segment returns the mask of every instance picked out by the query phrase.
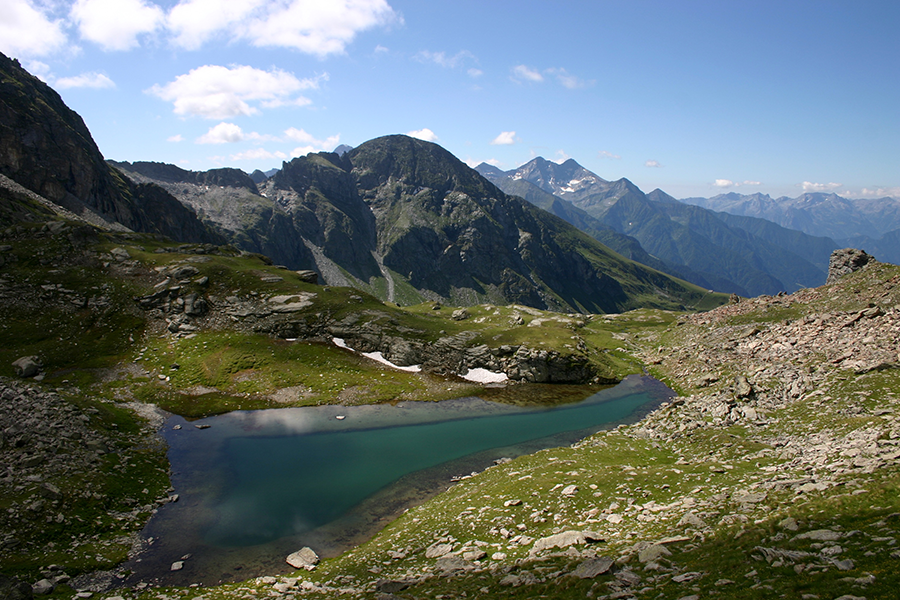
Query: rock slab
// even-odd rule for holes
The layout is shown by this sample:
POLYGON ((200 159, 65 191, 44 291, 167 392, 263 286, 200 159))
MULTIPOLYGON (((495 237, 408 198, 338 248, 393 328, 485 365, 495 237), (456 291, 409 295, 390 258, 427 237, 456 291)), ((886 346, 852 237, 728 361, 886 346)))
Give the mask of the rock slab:
POLYGON ((318 555, 310 547, 305 547, 293 553, 286 558, 286 562, 291 566, 297 569, 313 570, 319 561, 318 555))

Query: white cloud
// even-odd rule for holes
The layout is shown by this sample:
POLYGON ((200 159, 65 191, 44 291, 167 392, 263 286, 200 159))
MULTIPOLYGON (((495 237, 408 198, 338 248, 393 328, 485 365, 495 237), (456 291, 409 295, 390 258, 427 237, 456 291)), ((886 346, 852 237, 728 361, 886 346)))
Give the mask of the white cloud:
POLYGON ((504 131, 499 134, 495 139, 490 142, 491 145, 510 145, 514 144, 517 140, 515 131, 504 131))
POLYGON ((579 89, 587 86, 588 82, 568 73, 564 68, 554 68, 546 70, 546 72, 555 76, 560 84, 569 89, 579 89))
POLYGON ((257 160, 279 159, 284 160, 290 157, 283 152, 277 151, 273 153, 261 148, 256 148, 247 151, 231 155, 230 158, 233 161, 257 160))
POLYGON ((389 49, 379 44, 380 45, 376 45, 375 50, 374 49, 375 54, 379 54, 388 53, 389 49))
POLYGON ((805 192, 831 192, 842 187, 842 183, 816 183, 805 181, 800 185, 805 192))
POLYGON ((68 43, 62 20, 53 20, 30 0, 3 0, 0 4, 0 51, 11 57, 45 56, 63 48, 68 43))
POLYGON ((184 140, 183 136, 181 134, 177 134, 166 139, 168 140, 166 141, 176 143, 181 142, 184 140))
POLYGON ((621 159, 621 156, 604 150, 598 152, 598 158, 605 159, 617 159, 615 160, 621 159))
POLYGON ((564 87, 568 89, 575 89, 582 88, 594 83, 593 81, 589 82, 579 78, 571 74, 564 68, 549 68, 542 71, 523 65, 518 65, 512 68, 511 80, 518 82, 527 82, 540 83, 545 81, 545 75, 555 77, 558 82, 564 87))
POLYGON ((748 186, 760 186, 762 182, 746 180, 742 182, 736 182, 731 180, 725 179, 717 179, 713 182, 713 186, 724 189, 735 187, 748 186))
POLYGON ((655 168, 660 168, 663 166, 658 161, 654 160, 648 160, 644 163, 646 167, 655 168))
POLYGON ((185 116, 198 116, 211 119, 226 119, 241 115, 252 115, 260 111, 249 103, 257 102, 267 109, 287 104, 302 105, 312 103, 306 97, 292 97, 301 90, 318 89, 320 81, 327 80, 327 74, 311 79, 299 79, 290 73, 276 69, 265 71, 247 66, 227 66, 205 65, 192 70, 187 74, 178 76, 174 81, 163 86, 154 85, 148 92, 174 104, 174 113, 185 116))
POLYGON ((556 152, 555 158, 552 160, 558 164, 562 164, 571 157, 561 149, 556 152))
POLYGON ((199 144, 211 144, 234 143, 246 141, 270 141, 278 139, 271 136, 264 135, 254 132, 245 133, 238 125, 232 123, 222 122, 213 127, 205 134, 195 141, 199 144))
POLYGON ((304 145, 295 148, 291 153, 292 157, 302 156, 311 153, 325 151, 331 151, 339 144, 340 138, 340 134, 328 137, 324 140, 320 140, 316 138, 302 129, 298 129, 291 127, 284 132, 286 137, 291 140, 304 145))
POLYGON ((468 69, 467 73, 470 77, 475 78, 481 77, 484 73, 483 71, 477 68, 471 68, 469 69, 468 69))
POLYGON ((205 134, 195 141, 200 144, 211 144, 234 143, 244 141, 246 137, 243 131, 237 124, 222 122, 213 127, 205 134))
POLYGON ((155 5, 148 5, 142 0, 77 0, 69 13, 77 25, 82 38, 98 44, 105 50, 127 50, 138 45, 138 35, 151 33, 164 25, 165 15, 162 9, 155 5))
POLYGON ((448 56, 444 51, 432 52, 423 50, 417 53, 413 58, 419 62, 428 63, 433 63, 445 68, 456 68, 460 66, 467 60, 472 60, 477 61, 476 57, 469 51, 463 50, 452 56, 448 56))
POLYGON ((225 30, 244 21, 252 11, 263 4, 263 0, 182 0, 168 13, 167 24, 170 32, 175 35, 175 44, 187 49, 197 49, 219 32, 225 34, 225 30))
POLYGON ((892 197, 900 200, 900 187, 876 187, 874 188, 863 188, 859 195, 862 197, 873 198, 892 197))
POLYGON ((422 140, 430 142, 435 142, 439 139, 437 135, 431 130, 427 128, 422 128, 424 129, 411 131, 407 133, 408 136, 422 140))
POLYGON ((330 54, 341 53, 360 31, 402 22, 402 18, 392 9, 386 0, 282 0, 274 3, 261 0, 183 0, 169 12, 168 26, 175 35, 175 43, 187 49, 197 49, 217 34, 230 39, 243 39, 258 47, 286 47, 323 57, 330 54))
POLYGON ((518 65, 512 68, 512 77, 514 81, 544 82, 544 78, 539 71, 530 68, 525 65, 518 65))
POLYGON ((71 77, 56 79, 52 86, 57 89, 84 88, 92 88, 97 89, 112 88, 116 87, 114 82, 110 78, 103 74, 94 72, 90 72, 71 77))
POLYGON ((28 72, 37 77, 46 83, 48 83, 52 78, 52 74, 49 65, 40 61, 35 60, 31 60, 26 62, 24 66, 28 72))

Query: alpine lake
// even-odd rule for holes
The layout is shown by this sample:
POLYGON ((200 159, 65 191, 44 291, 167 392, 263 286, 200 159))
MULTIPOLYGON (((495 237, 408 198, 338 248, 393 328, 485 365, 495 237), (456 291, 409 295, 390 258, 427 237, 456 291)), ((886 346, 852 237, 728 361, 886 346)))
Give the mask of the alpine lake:
POLYGON ((508 398, 529 386, 509 386, 503 402, 471 397, 435 402, 401 402, 394 404, 354 406, 325 406, 233 412, 190 422, 172 415, 161 432, 168 443, 173 485, 179 500, 160 507, 143 530, 144 550, 124 566, 132 572, 126 583, 149 582, 158 585, 213 584, 292 572, 284 557, 307 545, 323 557, 334 557, 365 541, 407 509, 441 492, 461 479, 491 466, 495 461, 573 443, 600 430, 636 420, 675 394, 660 382, 647 376, 629 376, 621 384, 559 403, 535 403, 508 398), (183 561, 183 569, 171 570, 176 561, 183 561))

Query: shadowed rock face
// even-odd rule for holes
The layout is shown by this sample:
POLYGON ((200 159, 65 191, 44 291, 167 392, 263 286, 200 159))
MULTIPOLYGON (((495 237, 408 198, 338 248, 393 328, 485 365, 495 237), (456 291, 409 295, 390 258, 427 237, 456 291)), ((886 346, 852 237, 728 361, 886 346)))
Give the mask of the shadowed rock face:
POLYGON ((223 243, 224 238, 212 232, 198 220, 195 214, 162 189, 154 186, 137 186, 105 162, 82 119, 63 102, 59 95, 41 81, 22 69, 18 62, 0 54, 0 172, 26 188, 79 215, 93 213, 113 226, 117 223, 134 231, 161 233, 179 241, 223 243))

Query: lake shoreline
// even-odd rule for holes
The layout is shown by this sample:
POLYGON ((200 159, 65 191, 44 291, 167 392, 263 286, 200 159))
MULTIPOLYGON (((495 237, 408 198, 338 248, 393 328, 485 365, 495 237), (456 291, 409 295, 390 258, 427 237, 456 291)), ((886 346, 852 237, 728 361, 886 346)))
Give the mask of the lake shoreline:
MULTIPOLYGON (((365 542, 406 511, 450 489, 455 482, 491 467, 497 460, 532 453, 544 448, 570 444, 599 431, 638 421, 675 394, 660 382, 647 376, 631 376, 624 382, 602 391, 610 396, 602 401, 608 403, 634 394, 635 389, 652 393, 649 400, 642 403, 623 417, 612 421, 574 438, 564 435, 553 444, 536 444, 518 452, 502 452, 504 446, 488 449, 405 475, 367 497, 350 513, 302 535, 296 539, 289 536, 248 548, 215 548, 216 560, 200 556, 205 552, 181 553, 174 540, 186 533, 159 526, 170 511, 196 511, 200 518, 211 518, 208 512, 198 506, 189 494, 182 494, 179 503, 161 507, 142 532, 143 549, 123 565, 132 574, 120 585, 132 587, 140 584, 185 586, 193 584, 209 585, 243 580, 262 575, 277 575, 290 572, 291 568, 283 562, 283 557, 304 545, 310 545, 324 558, 339 556, 365 542), (189 554, 180 571, 171 571, 171 565, 189 554), (259 559, 261 548, 266 559, 259 559)), ((170 417, 163 434, 170 433, 176 424, 194 434, 205 434, 221 427, 216 426, 207 430, 195 430, 202 422, 187 423, 178 417, 170 417)), ((320 412, 329 414, 329 425, 346 423, 335 418, 355 407, 332 405, 314 408, 320 412)), ((179 473, 173 471, 173 484, 178 492, 179 473)), ((508 404, 495 410, 510 410, 508 404)), ((369 407, 370 412, 378 411, 369 407)))

